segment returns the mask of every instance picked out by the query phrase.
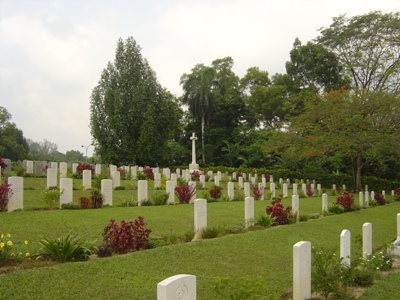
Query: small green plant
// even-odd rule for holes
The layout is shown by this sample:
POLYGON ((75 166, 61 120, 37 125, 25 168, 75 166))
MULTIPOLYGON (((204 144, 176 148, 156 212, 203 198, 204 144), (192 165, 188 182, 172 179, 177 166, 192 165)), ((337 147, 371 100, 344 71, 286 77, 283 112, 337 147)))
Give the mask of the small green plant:
POLYGON ((21 243, 14 243, 11 238, 11 234, 1 234, 0 237, 0 264, 1 262, 10 261, 18 261, 24 259, 30 259, 30 254, 26 249, 28 242, 27 240, 21 243))
POLYGON ((112 256, 112 250, 111 246, 104 244, 100 246, 95 251, 98 257, 107 257, 112 256))
POLYGON ((328 211, 333 214, 340 214, 344 212, 344 208, 335 203, 332 204, 332 205, 328 207, 328 211))
POLYGON ((391 256, 382 252, 377 253, 379 254, 369 255, 361 261, 361 266, 362 266, 367 269, 375 271, 382 271, 390 269, 392 266, 393 261, 391 256))
POLYGON ((208 227, 204 229, 203 228, 201 235, 203 239, 210 239, 218 237, 219 233, 220 233, 220 229, 216 227, 208 227))
POLYGON ((42 256, 47 257, 51 259, 59 262, 78 261, 88 260, 94 248, 94 243, 90 243, 86 241, 82 240, 82 238, 73 235, 70 231, 67 235, 60 237, 56 239, 45 238, 38 243, 42 245, 42 256))
POLYGON ((275 219, 277 218, 275 218, 270 215, 262 215, 256 220, 256 224, 257 224, 263 227, 267 228, 273 225, 274 225, 275 219))
POLYGON ((164 205, 166 204, 169 197, 170 196, 166 193, 162 193, 162 194, 157 195, 152 198, 152 201, 155 206, 159 206, 164 205))
POLYGON ((79 204, 73 203, 64 203, 63 205, 62 203, 61 209, 66 209, 75 210, 80 209, 80 208, 79 204))
POLYGON ((57 188, 59 187, 51 187, 44 189, 44 191, 42 193, 46 204, 49 209, 52 209, 59 200, 60 196, 63 194, 63 190, 61 191, 57 188))

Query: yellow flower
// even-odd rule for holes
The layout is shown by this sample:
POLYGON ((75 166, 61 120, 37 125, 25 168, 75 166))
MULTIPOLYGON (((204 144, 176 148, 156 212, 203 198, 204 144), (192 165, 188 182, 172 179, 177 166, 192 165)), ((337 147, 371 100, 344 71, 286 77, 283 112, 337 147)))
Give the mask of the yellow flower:
POLYGON ((16 254, 12 253, 11 252, 10 257, 14 257, 15 255, 16 254))
POLYGON ((1 234, 1 238, 4 238, 4 234, 1 234))
POLYGON ((24 242, 24 245, 28 245, 28 241, 26 239, 24 242))
POLYGON ((7 243, 7 246, 12 246, 13 245, 12 241, 7 241, 6 245, 7 243))
POLYGON ((2 249, 3 248, 5 244, 2 242, 0 244, 0 249, 2 249))
POLYGON ((28 251, 26 254, 25 252, 25 257, 30 257, 30 253, 28 251))
POLYGON ((11 235, 9 233, 6 235, 8 239, 9 237, 10 239, 11 235))

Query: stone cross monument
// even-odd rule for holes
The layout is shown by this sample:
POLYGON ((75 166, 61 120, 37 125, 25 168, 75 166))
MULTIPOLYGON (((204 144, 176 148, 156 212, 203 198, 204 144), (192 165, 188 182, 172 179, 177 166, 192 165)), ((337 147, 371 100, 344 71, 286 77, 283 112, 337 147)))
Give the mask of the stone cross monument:
POLYGON ((194 171, 199 169, 199 165, 196 162, 196 154, 195 141, 197 140, 197 136, 196 138, 195 133, 192 133, 192 136, 190 138, 192 141, 192 161, 190 165, 189 163, 189 169, 190 171, 194 171))

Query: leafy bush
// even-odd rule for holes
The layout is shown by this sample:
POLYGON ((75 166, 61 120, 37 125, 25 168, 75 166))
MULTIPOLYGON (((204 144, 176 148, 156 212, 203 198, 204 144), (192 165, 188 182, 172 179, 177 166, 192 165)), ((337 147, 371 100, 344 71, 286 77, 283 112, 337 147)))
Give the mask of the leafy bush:
POLYGON ((377 203, 379 205, 385 205, 386 202, 384 197, 383 195, 379 193, 375 193, 374 198, 374 199, 377 203))
POLYGON ((0 262, 8 261, 13 260, 13 261, 18 260, 27 259, 31 258, 29 252, 25 251, 24 250, 28 244, 28 241, 25 240, 24 242, 20 243, 14 243, 11 239, 11 235, 9 234, 1 234, 0 237, 0 262))
POLYGON ((152 198, 152 202, 155 206, 159 206, 164 205, 166 204, 169 197, 170 196, 166 193, 162 193, 162 194, 155 196, 152 198))
POLYGON ((209 193, 211 197, 211 198, 216 199, 216 200, 221 198, 222 194, 222 187, 215 185, 210 189, 209 193))
POLYGON ((95 171, 95 170, 93 166, 91 164, 87 163, 88 164, 84 163, 78 163, 78 165, 76 169, 76 173, 79 175, 82 175, 83 171, 86 170, 90 170, 93 176, 95 171))
POLYGON ((330 207, 329 205, 328 211, 333 214, 339 214, 344 212, 344 208, 341 206, 335 203, 333 203, 330 207))
POLYGON ((75 210, 80 209, 80 205, 75 203, 64 203, 63 205, 62 203, 61 209, 66 209, 75 210))
POLYGON ((44 199, 45 203, 46 203, 48 208, 51 209, 53 208, 55 204, 59 201, 60 196, 63 194, 63 189, 61 192, 58 187, 54 186, 55 187, 50 187, 43 190, 45 191, 42 192, 44 199))
POLYGON ((0 185, 0 212, 4 212, 6 211, 10 196, 11 197, 13 193, 13 192, 11 188, 11 185, 9 184, 3 183, 5 184, 0 185))
POLYGON ((4 162, 3 158, 0 157, 0 164, 1 170, 1 174, 4 174, 4 170, 7 168, 7 164, 4 162))
POLYGON ((384 271, 392 268, 392 262, 393 264, 392 257, 389 255, 385 254, 382 252, 379 253, 374 255, 369 255, 365 258, 362 260, 361 265, 362 266, 367 269, 374 271, 378 270, 379 271, 384 271))
POLYGON ((101 208, 103 206, 104 198, 104 197, 99 190, 92 190, 90 200, 91 200, 91 204, 92 208, 101 208))
POLYGON ((175 194, 178 198, 180 203, 182 204, 186 204, 190 202, 190 200, 195 194, 196 193, 196 189, 190 185, 183 185, 181 186, 179 185, 175 187, 175 194))
POLYGON ((395 188, 394 191, 394 201, 400 201, 400 188, 395 188))
POLYGON ((139 216, 134 222, 125 222, 123 219, 120 224, 121 225, 116 224, 115 219, 111 219, 109 223, 104 229, 103 234, 104 244, 110 246, 114 252, 119 253, 126 253, 144 249, 146 245, 149 241, 149 236, 152 230, 143 228, 148 224, 144 221, 143 217, 139 216))
POLYGON ((191 179, 194 181, 199 181, 201 173, 200 171, 193 171, 191 174, 191 179))
POLYGON ((73 236, 70 231, 66 236, 63 236, 56 239, 45 238, 38 243, 42 245, 42 255, 51 259, 59 262, 76 261, 88 260, 91 254, 95 244, 84 241, 79 237, 73 236))
POLYGON ((287 205, 286 209, 282 203, 281 204, 282 199, 280 198, 276 198, 276 199, 272 201, 272 205, 266 207, 266 213, 275 219, 274 225, 281 225, 288 224, 293 222, 293 217, 291 214, 292 207, 287 205))
POLYGON ((145 166, 143 168, 143 175, 144 175, 146 179, 153 180, 154 180, 154 174, 152 168, 145 166))
POLYGON ((91 207, 92 203, 91 204, 91 199, 85 196, 81 196, 79 199, 79 205, 81 209, 87 209, 91 207))
POLYGON ((353 195, 346 192, 344 192, 341 196, 337 197, 336 201, 336 205, 337 204, 343 207, 345 213, 353 210, 352 205, 353 207, 354 202, 354 198, 353 195))
POLYGON ((96 253, 98 257, 107 257, 112 256, 112 250, 111 246, 107 245, 101 245, 103 246, 99 246, 96 250, 96 253))
POLYGON ((255 200, 261 200, 264 193, 264 188, 261 184, 260 186, 257 184, 252 184, 251 187, 253 195, 255 200))
POLYGON ((203 229, 201 233, 202 238, 205 239, 210 239, 218 237, 220 230, 219 228, 215 227, 208 227, 204 229, 203 229))
POLYGON ((263 227, 267 228, 273 225, 275 221, 275 218, 270 215, 265 215, 267 216, 262 215, 257 219, 256 224, 257 224, 263 227))
POLYGON ((307 185, 306 188, 306 193, 308 197, 313 197, 314 195, 314 189, 310 186, 312 185, 307 185))

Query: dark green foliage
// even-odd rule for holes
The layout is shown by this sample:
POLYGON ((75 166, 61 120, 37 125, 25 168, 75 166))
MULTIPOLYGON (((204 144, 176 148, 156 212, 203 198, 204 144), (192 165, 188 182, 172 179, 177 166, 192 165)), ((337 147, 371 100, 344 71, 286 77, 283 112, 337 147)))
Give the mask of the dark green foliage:
POLYGON ((154 165, 158 163, 166 163, 171 155, 168 150, 167 143, 173 136, 174 130, 178 125, 181 112, 173 96, 163 88, 157 81, 156 75, 140 52, 141 48, 131 36, 124 41, 119 38, 114 61, 109 63, 102 73, 99 83, 93 90, 91 97, 91 132, 96 143, 96 151, 101 157, 103 161, 116 164, 124 164, 135 163, 139 165, 154 165))

